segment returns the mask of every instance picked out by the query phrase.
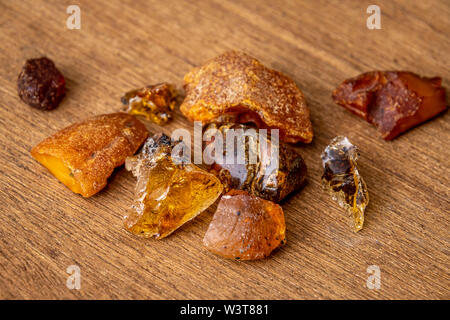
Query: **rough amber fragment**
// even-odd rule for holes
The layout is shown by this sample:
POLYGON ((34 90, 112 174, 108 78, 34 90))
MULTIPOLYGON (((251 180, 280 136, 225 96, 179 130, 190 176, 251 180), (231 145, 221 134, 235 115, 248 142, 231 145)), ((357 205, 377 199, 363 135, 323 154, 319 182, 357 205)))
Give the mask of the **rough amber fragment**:
POLYGON ((144 125, 133 116, 125 113, 114 113, 94 117, 85 121, 74 124, 45 139, 31 150, 31 155, 44 166, 48 168, 53 175, 74 192, 86 197, 90 197, 98 192, 107 184, 107 180, 115 168, 123 164, 127 156, 133 155, 138 149, 148 136, 148 132, 144 125))
POLYGON ((18 77, 18 92, 19 96, 24 102, 33 107, 44 110, 51 110, 57 107, 65 95, 65 78, 56 67, 52 60, 45 57, 27 60, 18 77))
POLYGON ((216 211, 203 240, 205 246, 212 252, 227 258, 245 260, 251 260, 264 258, 270 255, 271 252, 285 242, 285 222, 283 210, 280 206, 270 201, 262 199, 258 197, 250 195, 245 191, 239 190, 232 190, 222 197, 219 203, 216 211))
POLYGON ((333 98, 336 103, 342 106, 376 126, 384 139, 391 140, 403 132, 435 116, 446 109, 445 89, 441 85, 441 78, 437 77, 431 78, 421 77, 411 72, 397 71, 375 71, 362 74, 354 78, 346 80, 337 88, 333 92, 333 98))
POLYGON ((280 72, 267 68, 257 60, 242 52, 229 51, 211 60, 204 65, 196 68, 184 76, 186 96, 180 108, 181 112, 192 121, 200 121, 204 123, 219 122, 245 123, 252 122, 261 128, 276 128, 280 130, 280 139, 286 142, 295 143, 300 141, 307 143, 311 142, 313 137, 312 125, 309 118, 310 114, 303 94, 293 80, 280 72))
POLYGON ((176 104, 177 94, 176 90, 171 84, 165 83, 161 83, 159 84, 153 85, 127 92, 121 99, 122 103, 127 106, 127 110, 130 114, 143 116, 147 119, 160 125, 168 122, 172 117, 172 112, 176 104))
POLYGON ((226 191, 233 189, 247 190, 250 194, 275 202, 279 202, 292 192, 298 190, 304 185, 307 169, 302 157, 292 148, 283 143, 273 142, 268 131, 267 135, 260 134, 258 130, 251 126, 239 124, 226 124, 218 125, 213 123, 205 127, 206 149, 216 142, 215 135, 217 131, 222 135, 222 161, 217 161, 216 154, 219 151, 214 148, 214 153, 204 152, 205 161, 212 164, 210 169, 223 183, 226 191), (238 160, 238 148, 243 148, 242 161, 238 160), (241 141, 240 146, 237 139, 247 139, 241 141))
POLYGON ((362 229, 364 221, 364 211, 369 202, 369 196, 366 185, 356 166, 356 161, 359 155, 356 146, 352 145, 346 137, 339 136, 334 138, 326 148, 322 154, 322 159, 324 171, 322 178, 322 182, 324 186, 329 192, 333 199, 338 202, 340 206, 346 209, 351 217, 351 221, 354 231, 356 232, 362 229))
POLYGON ((159 239, 166 237, 186 222, 194 218, 200 213, 214 203, 222 192, 223 188, 219 180, 212 174, 195 166, 178 154, 174 148, 183 142, 172 142, 169 137, 163 134, 154 136, 146 141, 141 152, 137 156, 126 158, 126 169, 132 171, 137 180, 134 203, 124 219, 124 225, 127 230, 133 233, 147 238, 152 237, 159 239))

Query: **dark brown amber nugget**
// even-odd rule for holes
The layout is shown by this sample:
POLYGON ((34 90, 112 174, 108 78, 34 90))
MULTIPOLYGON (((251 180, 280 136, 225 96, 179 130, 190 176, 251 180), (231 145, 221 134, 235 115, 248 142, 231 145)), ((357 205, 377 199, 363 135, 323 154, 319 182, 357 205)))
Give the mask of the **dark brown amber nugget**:
POLYGON ((152 85, 139 89, 128 92, 121 98, 122 103, 127 106, 127 112, 134 115, 139 115, 143 116, 147 119, 161 125, 167 123, 172 117, 172 112, 174 109, 176 103, 177 93, 175 89, 171 84, 165 83, 159 83, 161 84, 152 85))
POLYGON ((283 210, 280 206, 270 201, 262 199, 258 197, 250 195, 245 191, 239 190, 232 190, 222 197, 218 205, 217 209, 206 233, 203 241, 208 250, 223 257, 227 258, 243 260, 251 260, 264 258, 270 255, 271 252, 285 242, 285 232, 286 228, 283 210))
POLYGON ((272 141, 269 130, 268 135, 262 135, 259 130, 251 126, 239 124, 229 124, 217 125, 213 123, 205 127, 205 137, 207 141, 204 154, 206 163, 211 164, 210 171, 217 175, 224 185, 226 191, 233 189, 247 190, 250 194, 275 202, 280 202, 289 194, 299 189, 304 185, 307 169, 304 161, 300 154, 286 144, 272 141), (217 150, 215 145, 217 132, 221 134, 223 147, 217 150), (216 153, 221 149, 222 153, 221 161, 217 161, 216 153), (239 147, 243 154, 239 160, 239 147), (208 150, 211 146, 215 149, 208 150))
POLYGON ((49 110, 55 109, 63 98, 65 94, 65 80, 63 76, 51 60, 43 56, 42 58, 27 60, 18 77, 18 93, 20 98, 29 105, 38 109, 49 110))
POLYGON ((354 78, 345 80, 340 86, 333 91, 333 98, 336 103, 342 106, 376 126, 385 140, 392 140, 403 132, 435 116, 446 109, 445 89, 441 85, 441 78, 437 77, 431 78, 421 77, 411 72, 399 71, 375 71, 362 74, 354 78))

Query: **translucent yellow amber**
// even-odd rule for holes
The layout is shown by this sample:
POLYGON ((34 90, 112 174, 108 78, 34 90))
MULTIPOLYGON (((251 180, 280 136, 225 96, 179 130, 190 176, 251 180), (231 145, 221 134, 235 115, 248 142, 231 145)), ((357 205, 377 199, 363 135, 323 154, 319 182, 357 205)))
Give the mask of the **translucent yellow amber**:
POLYGON ((177 144, 164 135, 160 135, 148 139, 141 152, 137 156, 126 158, 126 169, 132 171, 137 178, 137 183, 135 193, 135 201, 124 220, 124 225, 127 230, 135 234, 145 237, 155 237, 159 239, 166 237, 186 222, 192 219, 215 202, 222 192, 223 187, 219 180, 212 174, 188 162, 179 162, 174 159, 171 154, 173 146, 177 144))
POLYGON ((122 102, 127 106, 127 112, 134 115, 144 116, 147 119, 160 125, 166 123, 171 119, 174 108, 176 104, 177 93, 172 85, 165 83, 161 83, 134 90, 126 93, 122 98, 122 102))

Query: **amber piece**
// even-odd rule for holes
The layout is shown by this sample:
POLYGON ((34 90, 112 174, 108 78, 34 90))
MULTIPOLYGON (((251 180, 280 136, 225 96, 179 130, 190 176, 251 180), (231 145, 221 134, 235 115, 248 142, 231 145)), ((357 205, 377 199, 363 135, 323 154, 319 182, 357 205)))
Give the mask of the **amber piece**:
POLYGON ((65 80, 63 76, 51 60, 45 57, 27 60, 18 77, 18 92, 19 96, 24 102, 33 107, 44 110, 51 110, 56 108, 65 95, 65 80))
POLYGON ((300 141, 307 143, 311 142, 313 137, 312 125, 309 118, 310 114, 303 94, 292 79, 277 71, 267 68, 257 60, 242 52, 229 51, 211 60, 204 65, 196 68, 184 76, 186 96, 180 108, 181 112, 192 121, 202 121, 203 123, 220 122, 245 123, 252 122, 261 128, 276 128, 280 130, 280 139, 285 142, 295 143, 300 141))
POLYGON ((148 136, 148 132, 144 125, 133 116, 125 113, 114 113, 94 117, 85 121, 74 124, 45 139, 31 150, 31 155, 49 170, 53 175, 74 192, 86 197, 90 197, 98 192, 107 184, 107 180, 115 168, 123 164, 127 156, 133 155, 138 149, 148 136))
POLYGON ((237 189, 245 190, 253 195, 276 202, 280 202, 289 194, 299 189, 304 185, 307 169, 304 161, 300 154, 290 147, 283 143, 273 143, 269 132, 265 136, 260 134, 259 130, 251 126, 240 124, 226 124, 218 125, 213 123, 205 127, 205 140, 207 141, 205 149, 215 143, 215 135, 217 131, 222 135, 222 161, 217 161, 215 147, 213 152, 204 152, 205 161, 210 165, 210 171, 219 177, 226 190, 237 189), (243 161, 238 161, 237 148, 243 148, 243 161), (242 139, 239 146, 238 139, 242 139))
POLYGON ((183 142, 171 141, 168 136, 161 134, 148 139, 144 145, 141 152, 136 156, 127 158, 126 163, 126 169, 132 171, 137 180, 134 203, 124 219, 124 225, 127 230, 133 233, 147 238, 154 237, 158 239, 166 237, 186 222, 192 219, 213 204, 222 192, 223 188, 219 180, 212 174, 190 163, 189 159, 184 159, 175 151, 175 147, 183 142))
POLYGON ((122 103, 127 106, 127 110, 130 114, 143 116, 147 119, 160 125, 168 122, 172 117, 172 112, 176 104, 177 94, 176 90, 171 84, 165 83, 159 83, 161 84, 152 85, 139 89, 128 92, 121 98, 122 103))
POLYGON ((362 74, 354 78, 346 80, 337 88, 333 92, 333 98, 336 103, 342 106, 376 126, 385 140, 392 140, 403 132, 435 116, 446 109, 445 89, 441 85, 441 78, 437 77, 431 78, 421 77, 411 72, 397 71, 375 71, 362 74))
POLYGON ((205 246, 212 252, 226 258, 244 260, 250 260, 261 259, 269 256, 274 249, 285 243, 285 232, 286 228, 283 210, 279 205, 272 202, 255 196, 249 195, 246 191, 238 190, 232 190, 222 197, 219 204, 203 240, 205 246))
POLYGON ((357 147, 351 144, 346 137, 339 136, 334 138, 331 142, 325 149, 321 156, 324 170, 322 177, 323 186, 328 190, 333 199, 338 202, 340 206, 346 209, 351 217, 351 221, 354 231, 356 232, 362 229, 364 221, 364 211, 369 202, 369 196, 366 185, 356 166, 356 161, 359 155, 357 147))

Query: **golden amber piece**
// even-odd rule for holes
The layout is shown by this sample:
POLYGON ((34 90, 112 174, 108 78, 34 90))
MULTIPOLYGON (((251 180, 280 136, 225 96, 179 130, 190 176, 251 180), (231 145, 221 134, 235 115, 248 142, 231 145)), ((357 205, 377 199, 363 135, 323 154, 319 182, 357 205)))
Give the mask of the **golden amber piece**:
POLYGON ((264 136, 258 130, 251 126, 240 124, 226 124, 218 125, 213 123, 205 127, 205 135, 207 142, 205 149, 215 143, 215 133, 219 132, 223 138, 222 157, 223 161, 216 161, 216 149, 213 155, 209 152, 204 153, 205 161, 212 164, 209 171, 219 177, 226 190, 237 189, 246 190, 251 194, 275 202, 280 202, 289 194, 301 188, 304 184, 307 170, 306 165, 301 155, 292 148, 283 143, 273 142, 270 135, 270 131, 264 136), (236 148, 242 147, 244 152, 242 161, 238 161, 238 153, 236 148), (242 139, 241 144, 238 144, 238 139, 242 139), (229 138, 236 139, 233 141, 229 138))
POLYGON ((306 103, 304 95, 293 80, 280 72, 267 68, 257 60, 242 52, 230 51, 218 56, 205 64, 192 70, 184 77, 186 96, 180 108, 181 112, 191 121, 201 121, 206 124, 211 122, 254 123, 260 128, 275 128, 280 130, 280 139, 285 142, 294 143, 301 141, 307 143, 312 142, 313 134, 309 110, 306 103))
POLYGON ((133 116, 125 113, 114 113, 94 117, 85 121, 74 124, 45 139, 31 150, 31 155, 51 172, 54 176, 75 193, 78 193, 85 197, 89 197, 97 193, 107 184, 107 180, 115 168, 123 164, 127 156, 133 155, 139 148, 148 136, 148 132, 145 126, 133 116))
POLYGON ((322 154, 322 159, 324 171, 322 178, 322 182, 324 186, 329 192, 333 199, 338 202, 340 206, 346 209, 352 218, 351 222, 354 230, 356 232, 362 229, 364 221, 364 211, 369 202, 369 196, 366 185, 356 166, 356 161, 359 155, 356 146, 352 145, 346 137, 339 136, 334 138, 326 148, 322 154))
POLYGON ((171 84, 165 83, 162 83, 153 85, 127 92, 121 99, 122 103, 127 106, 127 112, 131 114, 143 116, 148 120, 160 125, 168 122, 172 117, 172 112, 176 104, 177 92, 171 84))
POLYGON ((376 126, 385 140, 392 140, 403 132, 422 123, 447 109, 445 88, 441 87, 441 78, 437 77, 432 78, 422 77, 411 72, 401 71, 374 71, 361 74, 355 78, 347 79, 333 91, 333 98, 335 102, 376 126))
POLYGON ((246 191, 238 190, 232 190, 222 197, 204 238, 203 242, 207 249, 214 253, 227 258, 245 260, 252 260, 264 258, 270 255, 273 250, 285 243, 285 232, 286 228, 283 210, 280 206, 270 201, 266 200, 250 195, 246 191))
POLYGON ((131 171, 137 179, 134 202, 124 219, 124 227, 130 232, 147 238, 154 237, 158 239, 166 237, 186 222, 192 219, 213 204, 222 192, 223 187, 219 180, 212 174, 205 171, 192 164, 188 160, 178 155, 176 151, 172 152, 176 146, 183 143, 171 141, 168 136, 161 134, 148 139, 139 154, 126 160, 126 169, 131 171))

